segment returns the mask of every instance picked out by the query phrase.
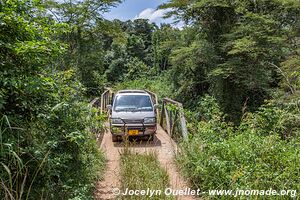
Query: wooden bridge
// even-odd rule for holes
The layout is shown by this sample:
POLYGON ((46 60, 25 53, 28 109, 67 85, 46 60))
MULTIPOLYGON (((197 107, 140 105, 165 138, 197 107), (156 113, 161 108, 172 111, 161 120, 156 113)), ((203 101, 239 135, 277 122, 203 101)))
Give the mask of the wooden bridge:
MULTIPOLYGON (((171 188, 180 190, 182 189, 189 188, 189 183, 183 177, 174 162, 174 159, 178 151, 177 145, 175 141, 178 139, 187 139, 188 135, 182 104, 166 97, 161 99, 153 92, 146 90, 146 91, 151 97, 154 104, 160 104, 159 108, 156 109, 156 113, 158 121, 157 130, 153 141, 134 143, 129 147, 131 151, 139 154, 143 154, 151 152, 155 152, 158 160, 162 168, 166 170, 169 177, 169 184, 171 188)), ((116 143, 112 142, 112 135, 108 127, 109 123, 107 121, 105 132, 100 134, 102 138, 98 140, 100 147, 105 154, 107 161, 107 167, 103 179, 97 183, 94 195, 95 199, 99 200, 108 199, 114 199, 116 198, 110 189, 114 188, 119 188, 121 183, 120 176, 120 155, 125 146, 123 143, 116 143)), ((94 99, 91 103, 91 105, 98 108, 102 114, 109 116, 109 112, 106 105, 111 105, 114 97, 114 92, 107 88, 102 94, 100 98, 94 99)), ((194 196, 180 196, 175 199, 188 200, 198 199, 194 196)))
MULTIPOLYGON (((188 137, 186 121, 183 110, 183 106, 181 103, 166 97, 159 100, 158 95, 148 90, 145 90, 151 97, 153 103, 159 105, 156 110, 157 120, 158 118, 158 123, 166 132, 170 137, 175 138, 179 137, 184 139, 188 137)), ((107 105, 111 105, 114 97, 114 93, 111 89, 107 89, 102 93, 101 98, 95 98, 91 103, 91 105, 100 109, 101 114, 105 113, 108 114, 107 105)))

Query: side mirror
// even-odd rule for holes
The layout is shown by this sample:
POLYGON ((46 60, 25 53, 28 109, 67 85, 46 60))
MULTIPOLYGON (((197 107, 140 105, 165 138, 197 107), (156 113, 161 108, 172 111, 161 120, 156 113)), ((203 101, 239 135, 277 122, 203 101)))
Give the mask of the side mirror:
POLYGON ((154 109, 156 109, 160 106, 158 104, 154 104, 154 109))
POLYGON ((107 105, 106 107, 108 111, 109 110, 110 111, 112 107, 111 105, 107 105))

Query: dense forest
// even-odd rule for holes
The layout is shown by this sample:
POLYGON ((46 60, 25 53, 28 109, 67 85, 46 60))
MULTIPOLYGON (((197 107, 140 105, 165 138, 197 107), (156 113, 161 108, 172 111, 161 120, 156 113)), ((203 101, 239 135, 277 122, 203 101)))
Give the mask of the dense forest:
POLYGON ((165 15, 185 23, 184 27, 179 29, 169 24, 156 25, 143 18, 131 21, 105 20, 102 15, 122 0, 86 0, 82 1, 28 0, 0 0, 0 172, 0 199, 92 199, 93 184, 105 166, 105 159, 96 144, 94 130, 102 131, 105 117, 99 114, 98 110, 89 106, 89 101, 101 94, 105 87, 150 89, 162 97, 170 97, 183 103, 188 122, 189 138, 179 143, 182 150, 176 162, 195 187, 205 190, 217 188, 293 189, 300 190, 300 1, 293 0, 170 0, 158 8, 171 10, 165 15))

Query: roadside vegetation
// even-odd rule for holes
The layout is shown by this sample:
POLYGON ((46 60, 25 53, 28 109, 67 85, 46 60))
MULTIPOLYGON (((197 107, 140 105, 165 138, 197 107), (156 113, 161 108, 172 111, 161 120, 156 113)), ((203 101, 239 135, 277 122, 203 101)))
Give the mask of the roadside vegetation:
MULTIPOLYGON (((190 133, 189 138, 181 143, 181 152, 177 157, 177 162, 186 177, 193 183, 195 187, 205 191, 213 189, 228 189, 235 190, 242 189, 246 190, 249 189, 266 190, 271 188, 278 191, 283 189, 287 189, 299 191, 300 187, 299 182, 299 175, 300 153, 299 122, 300 116, 299 107, 295 104, 290 103, 288 107, 284 106, 279 107, 275 102, 271 101, 267 103, 254 113, 246 113, 238 126, 224 120, 224 115, 213 97, 207 96, 201 99, 199 107, 201 114, 193 113, 194 121, 189 122, 190 133)), ((280 197, 287 200, 290 196, 280 197)), ((219 195, 214 198, 220 198, 219 195)))
POLYGON ((113 89, 116 91, 124 89, 146 89, 151 91, 157 94, 159 99, 163 98, 164 97, 170 97, 170 98, 174 97, 173 93, 173 89, 169 80, 170 76, 168 73, 164 73, 166 74, 162 74, 159 76, 150 76, 152 77, 146 76, 142 76, 136 79, 132 80, 124 80, 123 82, 115 84, 113 89))
MULTIPOLYGON (((0 2, 0 183, 0 199, 92 199, 93 184, 104 167, 105 163, 102 153, 98 150, 92 130, 101 130, 104 118, 88 104, 94 97, 99 97, 105 87, 147 89, 157 93, 160 98, 169 97, 183 103, 188 123, 189 137, 187 141, 180 141, 181 151, 177 158, 178 165, 194 185, 202 190, 246 188, 261 189, 297 189, 299 193, 300 139, 300 39, 300 3, 296 0, 241 1, 197 0, 193 1, 171 0, 159 7, 171 9, 167 16, 172 16, 188 25, 180 29, 168 24, 156 25, 145 19, 124 22, 119 20, 110 21, 103 19, 102 14, 118 4, 121 0, 58 1, 5 0, 0 2)), ((152 182, 144 182, 139 178, 146 177, 153 178, 150 169, 157 167, 154 155, 141 156, 128 154, 123 157, 124 167, 132 173, 142 185, 152 186, 152 182), (140 176, 132 170, 138 166, 137 159, 151 164, 137 169, 146 176, 140 176), (133 160, 134 166, 126 160, 133 160)), ((157 168, 162 181, 153 186, 165 187, 167 180, 164 172, 157 168)), ((133 180, 126 180, 126 184, 135 187, 133 180)))
POLYGON ((120 196, 120 199, 153 199, 158 199, 156 200, 165 199, 173 199, 173 196, 167 196, 164 194, 164 190, 169 187, 169 178, 166 170, 161 167, 157 159, 157 155, 153 152, 149 152, 145 154, 140 154, 133 152, 129 149, 125 148, 121 155, 121 167, 120 171, 121 177, 121 189, 124 193, 128 187, 129 190, 136 190, 140 191, 143 190, 147 191, 148 189, 154 191, 162 191, 159 195, 155 193, 151 197, 148 195, 130 195, 120 196))
MULTIPOLYGON (((184 174, 196 188, 206 191, 213 189, 257 189, 266 190, 271 188, 279 191, 285 189, 300 190, 299 186, 300 144, 300 117, 299 90, 300 86, 299 27, 299 22, 300 4, 295 1, 260 1, 255 4, 247 1, 235 1, 227 2, 211 1, 191 2, 174 0, 160 7, 175 9, 169 14, 190 22, 190 26, 178 31, 171 27, 163 26, 152 34, 156 42, 156 65, 158 72, 152 76, 144 75, 134 81, 125 79, 116 88, 124 88, 132 86, 142 89, 146 88, 158 93, 160 97, 170 97, 184 103, 188 123, 189 139, 180 142, 181 151, 177 156, 177 164, 184 174), (279 16, 286 15, 291 21, 279 16)), ((283 196, 284 200, 291 197, 283 196)), ((202 197, 213 198, 208 196, 202 197)))
POLYGON ((98 151, 93 130, 101 130, 103 121, 102 117, 98 115, 98 110, 90 106, 86 94, 86 88, 79 80, 76 69, 72 66, 63 70, 58 60, 67 53, 67 45, 58 40, 58 36, 69 29, 68 24, 62 24, 48 18, 41 4, 37 1, 0 1, 0 123, 0 199, 92 199, 93 184, 101 174, 105 164, 105 160, 102 153, 98 151))

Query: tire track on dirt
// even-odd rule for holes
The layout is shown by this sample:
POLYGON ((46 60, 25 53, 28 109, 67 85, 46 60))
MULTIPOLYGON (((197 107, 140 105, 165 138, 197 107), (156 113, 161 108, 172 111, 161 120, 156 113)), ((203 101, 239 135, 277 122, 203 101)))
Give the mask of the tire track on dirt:
MULTIPOLYGON (((164 130, 158 125, 157 133, 155 138, 153 142, 142 141, 132 145, 130 148, 133 152, 144 154, 144 153, 153 152, 157 153, 158 160, 160 164, 167 172, 169 176, 170 184, 170 188, 174 189, 178 189, 184 190, 185 188, 189 188, 189 184, 181 175, 176 166, 174 162, 174 158, 177 152, 178 148, 176 144, 164 130)), ((98 200, 114 199, 115 196, 113 195, 112 190, 114 188, 121 188, 119 177, 120 178, 119 171, 120 173, 120 153, 124 147, 124 143, 113 143, 110 132, 107 130, 104 134, 101 144, 101 148, 104 152, 107 159, 107 168, 103 177, 96 185, 95 195, 95 199, 98 200)), ((198 199, 197 197, 191 196, 177 196, 177 200, 189 200, 198 199)))

